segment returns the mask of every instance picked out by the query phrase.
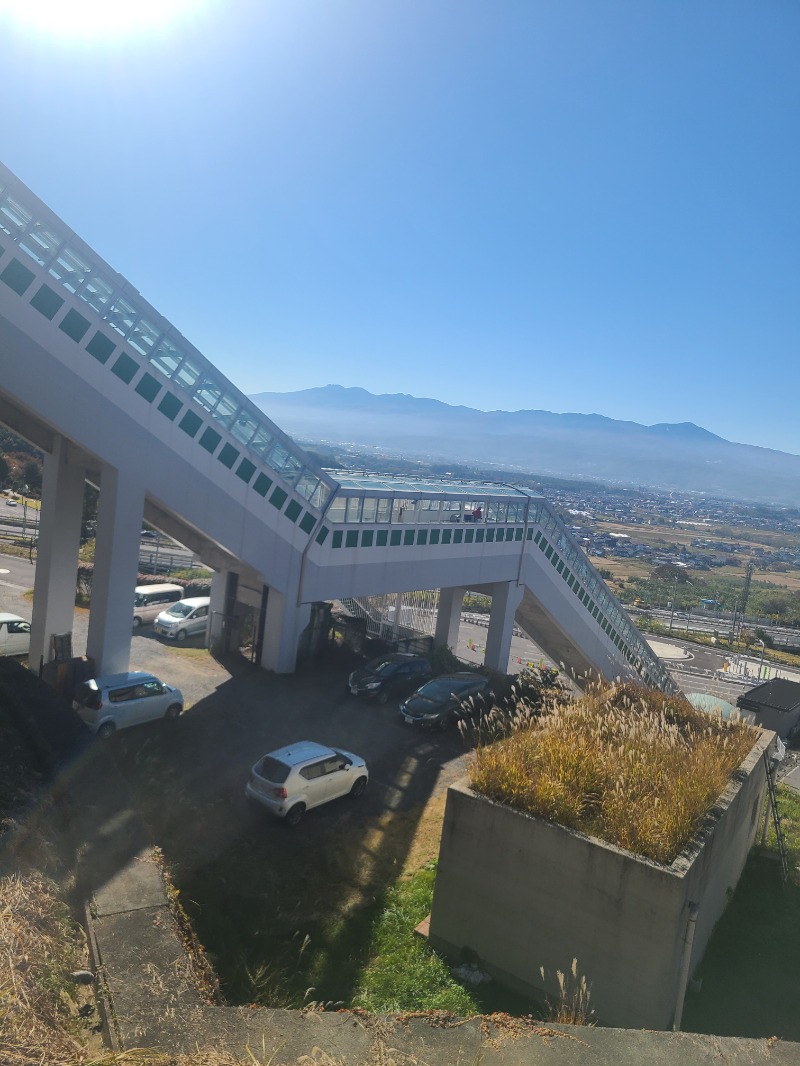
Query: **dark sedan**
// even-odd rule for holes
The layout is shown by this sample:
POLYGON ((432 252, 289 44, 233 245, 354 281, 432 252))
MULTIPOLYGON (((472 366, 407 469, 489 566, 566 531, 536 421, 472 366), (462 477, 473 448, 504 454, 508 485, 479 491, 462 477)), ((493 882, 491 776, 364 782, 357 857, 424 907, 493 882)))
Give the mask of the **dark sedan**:
POLYGON ((490 684, 489 678, 473 672, 460 672, 454 674, 437 677, 423 685, 400 705, 400 716, 406 723, 443 730, 463 716, 463 703, 471 697, 489 696, 490 684))
POLYGON ((348 684, 349 691, 354 695, 360 695, 377 699, 378 703, 385 704, 393 697, 398 698, 415 689, 432 674, 432 668, 427 659, 416 655, 400 653, 390 653, 372 660, 363 667, 352 672, 349 677, 348 684))

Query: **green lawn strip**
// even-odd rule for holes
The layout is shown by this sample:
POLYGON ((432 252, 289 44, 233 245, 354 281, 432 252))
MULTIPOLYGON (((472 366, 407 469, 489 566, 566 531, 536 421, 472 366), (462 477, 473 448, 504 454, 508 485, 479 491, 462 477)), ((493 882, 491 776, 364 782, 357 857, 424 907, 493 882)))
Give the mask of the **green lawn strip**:
POLYGON ((298 1008, 310 1002, 385 1011, 447 1010, 457 1014, 475 1014, 479 1005, 452 977, 446 964, 412 931, 430 909, 435 872, 425 869, 407 882, 399 882, 365 906, 352 908, 344 915, 338 913, 339 892, 334 881, 329 883, 327 904, 312 876, 304 876, 302 860, 290 864, 296 882, 286 884, 284 899, 280 885, 268 877, 261 891, 224 875, 232 856, 227 856, 188 881, 182 895, 200 939, 211 956, 229 1001, 298 1008))
POLYGON ((230 1002, 298 1008, 310 1002, 347 1005, 366 957, 371 930, 383 903, 378 885, 376 898, 359 899, 363 894, 352 882, 355 857, 343 844, 340 848, 312 846, 303 834, 287 835, 281 842, 280 866, 276 867, 269 841, 250 834, 232 845, 207 866, 185 876, 175 873, 184 905, 214 965, 230 1002))
MULTIPOLYGON (((781 820, 781 825, 787 850, 789 866, 796 867, 800 862, 800 794, 790 787, 778 785, 777 790, 778 809, 781 820)), ((777 841, 772 816, 770 811, 769 825, 767 837, 767 847, 777 850, 777 841)))
MULTIPOLYGON (((427 941, 412 931, 430 913, 437 865, 431 861, 409 879, 400 879, 387 893, 385 903, 373 927, 369 959, 360 976, 359 988, 350 1005, 375 1012, 394 1012, 444 1010, 460 1016, 501 1012, 519 1016, 531 1014, 540 1017, 547 1017, 547 1008, 512 992, 490 979, 475 985, 454 973, 449 963, 430 947, 427 941)), ((463 970, 480 974, 480 963, 466 960, 463 970)))
POLYGON ((329 1008, 356 1007, 378 1012, 407 1012, 442 1010, 461 1016, 502 1011, 514 1014, 529 1014, 535 1005, 489 981, 474 988, 456 978, 448 964, 413 930, 431 909, 435 870, 431 863, 411 877, 397 880, 382 893, 360 906, 351 905, 341 914, 339 903, 348 893, 335 880, 343 875, 321 851, 316 853, 312 864, 299 836, 297 846, 281 857, 284 871, 291 870, 291 878, 269 870, 269 856, 248 843, 249 859, 232 849, 204 870, 193 873, 181 887, 181 899, 219 976, 228 1002, 297 1008, 316 1002, 329 1008))
POLYGON ((409 879, 397 882, 387 891, 384 905, 374 923, 369 944, 369 960, 359 976, 359 986, 352 1005, 374 1012, 394 1012, 444 1010, 457 1015, 470 1015, 481 1012, 476 998, 454 978, 447 963, 433 951, 424 939, 414 934, 413 930, 430 911, 436 870, 429 864, 409 879))

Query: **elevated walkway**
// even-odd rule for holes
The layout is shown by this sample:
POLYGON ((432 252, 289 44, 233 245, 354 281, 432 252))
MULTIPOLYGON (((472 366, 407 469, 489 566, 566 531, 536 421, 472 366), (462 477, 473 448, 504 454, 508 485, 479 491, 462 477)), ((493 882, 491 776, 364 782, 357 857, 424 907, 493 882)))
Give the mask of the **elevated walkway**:
POLYGON ((34 604, 32 660, 49 659, 52 635, 69 628, 84 480, 101 488, 88 652, 104 671, 128 668, 131 606, 142 518, 183 543, 216 572, 212 596, 212 642, 225 645, 238 602, 248 602, 258 617, 258 658, 266 668, 291 671, 313 601, 426 588, 446 589, 447 610, 437 625, 437 640, 451 639, 459 591, 482 588, 494 598, 487 650, 491 665, 503 668, 517 609, 521 626, 555 659, 576 673, 635 678, 669 690, 675 685, 546 501, 517 487, 475 482, 410 480, 379 476, 334 476, 319 466, 235 387, 124 279, 12 174, 0 164, 0 420, 44 451, 46 457, 39 559, 34 604))

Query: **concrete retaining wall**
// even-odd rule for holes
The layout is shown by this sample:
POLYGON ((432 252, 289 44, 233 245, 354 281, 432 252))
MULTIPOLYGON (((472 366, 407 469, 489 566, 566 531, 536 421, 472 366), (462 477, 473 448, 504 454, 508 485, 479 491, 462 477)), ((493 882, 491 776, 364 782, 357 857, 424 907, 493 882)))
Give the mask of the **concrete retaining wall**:
POLYGON ((486 970, 523 994, 557 997, 556 970, 568 972, 574 957, 592 987, 592 1004, 600 1021, 616 1027, 666 1029, 673 1021, 690 903, 698 904, 698 912, 690 971, 698 966, 712 930, 740 876, 756 834, 766 786, 762 755, 773 741, 773 733, 763 733, 723 794, 699 839, 668 867, 645 860, 628 852, 481 797, 471 790, 465 778, 449 788, 430 926, 430 942, 452 958, 475 952, 486 970))

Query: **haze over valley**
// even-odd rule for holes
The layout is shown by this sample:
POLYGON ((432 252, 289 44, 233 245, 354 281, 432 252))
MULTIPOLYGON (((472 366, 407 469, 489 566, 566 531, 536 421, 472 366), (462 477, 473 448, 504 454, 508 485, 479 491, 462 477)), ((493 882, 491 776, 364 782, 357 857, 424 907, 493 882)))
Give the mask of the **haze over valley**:
POLYGON ((728 441, 692 423, 645 425, 592 414, 558 414, 542 410, 484 411, 404 394, 375 395, 361 388, 331 385, 292 392, 261 392, 251 397, 283 430, 305 442, 353 445, 361 451, 387 454, 448 462, 475 463, 549 477, 592 480, 623 486, 641 486, 670 491, 695 492, 741 500, 789 506, 800 506, 800 455, 728 441))

